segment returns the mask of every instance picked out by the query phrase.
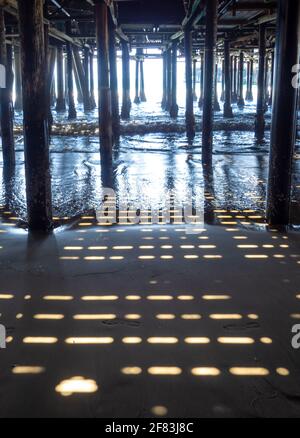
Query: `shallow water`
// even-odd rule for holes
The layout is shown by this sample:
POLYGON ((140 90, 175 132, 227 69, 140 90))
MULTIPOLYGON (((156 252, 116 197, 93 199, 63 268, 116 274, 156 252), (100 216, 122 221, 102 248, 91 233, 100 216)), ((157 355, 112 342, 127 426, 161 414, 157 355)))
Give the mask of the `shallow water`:
MULTIPOLYGON (((179 105, 179 113, 177 119, 171 119, 168 112, 162 110, 160 101, 150 101, 139 105, 133 104, 131 112, 131 119, 128 121, 123 121, 121 125, 121 134, 126 135, 144 134, 161 132, 170 133, 185 133, 186 129, 185 122, 185 106, 183 103, 179 105)), ((57 113, 53 111, 54 122, 52 130, 53 135, 78 135, 82 136, 99 135, 98 113, 97 110, 92 111, 85 114, 81 105, 77 106, 77 116, 76 120, 68 121, 68 113, 57 113)), ((242 110, 238 109, 237 105, 233 105, 234 119, 224 119, 223 114, 223 103, 220 104, 221 111, 216 111, 214 115, 214 130, 239 131, 246 131, 253 130, 255 121, 255 103, 246 102, 246 107, 242 110)), ((194 109, 196 124, 196 131, 201 132, 202 128, 202 110, 199 109, 197 102, 194 102, 194 109)), ((17 135, 22 135, 22 114, 16 112, 16 124, 15 131, 17 135)), ((269 110, 265 114, 266 124, 266 131, 269 131, 271 120, 271 111, 269 110)))
MULTIPOLYGON (((179 204, 192 197, 193 204, 202 206, 204 199, 204 193, 209 193, 213 208, 240 211, 250 209, 264 214, 268 160, 269 132, 264 143, 257 144, 253 132, 232 132, 216 131, 214 135, 213 180, 204 178, 201 160, 201 134, 197 134, 193 144, 188 143, 185 134, 153 134, 129 136, 121 136, 119 145, 114 148, 114 166, 110 169, 101 169, 98 137, 64 137, 56 136, 52 138, 50 151, 52 180, 53 206, 54 216, 61 218, 70 218, 95 211, 100 207, 103 196, 103 187, 112 187, 116 191, 119 204, 129 203, 139 209, 162 208, 171 191, 179 204)), ((2 183, 0 187, 0 204, 19 218, 26 220, 26 212, 23 145, 21 140, 17 147, 17 164, 15 174, 4 179, 2 161, 0 163, 0 176, 2 183)), ((295 211, 300 198, 300 178, 299 157, 296 156, 293 186, 293 223, 300 224, 300 215, 295 211)))
MULTIPOLYGON (((193 143, 187 141, 184 123, 184 99, 180 98, 178 121, 172 121, 167 113, 162 111, 160 102, 155 100, 139 105, 133 105, 130 122, 122 122, 123 134, 114 149, 113 167, 109 169, 102 169, 100 159, 97 116, 97 110, 85 115, 81 106, 77 107, 78 115, 77 120, 71 123, 67 119, 67 113, 58 114, 53 110, 54 122, 54 134, 51 140, 50 152, 52 181, 53 213, 57 221, 75 218, 85 214, 94 214, 99 208, 103 199, 103 188, 109 187, 115 190, 119 207, 124 209, 128 206, 143 210, 151 208, 157 210, 165 206, 171 192, 179 205, 190 200, 194 207, 202 208, 243 211, 251 210, 264 217, 270 133, 266 128, 265 141, 257 143, 254 134, 255 103, 246 102, 246 108, 241 111, 233 104, 235 119, 224 121, 222 112, 215 112, 213 175, 204 175, 201 160, 201 123, 202 113, 195 101, 195 112, 197 124, 197 133, 193 143)), ((3 177, 2 155, 0 159, 0 203, 3 212, 10 212, 13 217, 26 221, 26 207, 24 169, 24 149, 22 133, 22 114, 16 112, 15 117, 18 133, 16 143, 17 166, 14 174, 3 177)), ((296 156, 293 184, 293 203, 292 220, 294 224, 300 224, 299 200, 300 196, 300 179, 299 156, 296 156)), ((266 118, 268 129, 272 112, 268 111, 266 118)), ((6 219, 10 216, 1 214, 6 219)))

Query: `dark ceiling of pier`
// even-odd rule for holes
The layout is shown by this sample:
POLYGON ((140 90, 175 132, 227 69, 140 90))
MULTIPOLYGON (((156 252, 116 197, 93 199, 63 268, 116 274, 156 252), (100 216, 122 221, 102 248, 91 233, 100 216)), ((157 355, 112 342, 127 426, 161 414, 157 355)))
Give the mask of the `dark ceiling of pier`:
POLYGON ((167 24, 174 24, 180 25, 186 13, 183 2, 182 0, 140 0, 134 0, 129 2, 118 2, 118 17, 120 24, 130 23, 139 24, 150 23, 154 25, 167 24))
MULTIPOLYGON (((194 47, 195 51, 203 46, 205 33, 205 8, 206 0, 105 0, 109 7, 117 29, 118 38, 127 38, 132 47, 157 48, 163 49, 174 38, 181 40, 183 36, 183 31, 187 26, 194 30, 194 47)), ((219 0, 218 38, 222 40, 227 35, 237 48, 246 44, 249 48, 257 46, 258 25, 264 22, 270 31, 270 42, 274 35, 276 15, 276 1, 234 0, 219 0)), ((46 0, 45 15, 50 22, 50 33, 52 43, 64 41, 65 23, 71 20, 71 34, 75 44, 80 45, 90 44, 95 45, 95 30, 94 5, 96 0, 46 0)), ((7 0, 7 10, 12 18, 12 34, 17 32, 16 13, 16 0, 7 0)))

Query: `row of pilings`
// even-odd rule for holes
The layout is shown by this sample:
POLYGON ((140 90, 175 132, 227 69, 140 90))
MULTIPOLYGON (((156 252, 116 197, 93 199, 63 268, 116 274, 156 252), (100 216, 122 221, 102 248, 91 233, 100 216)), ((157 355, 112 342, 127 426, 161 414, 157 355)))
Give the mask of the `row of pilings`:
MULTIPOLYGON (((86 112, 95 109, 94 47, 84 46, 82 60, 78 48, 72 41, 72 30, 70 20, 66 22, 65 31, 69 37, 65 43, 49 49, 49 26, 44 21, 42 0, 28 0, 25 6, 23 1, 18 0, 20 36, 20 47, 15 52, 15 75, 17 95, 16 108, 23 107, 24 119, 24 137, 28 223, 31 230, 52 230, 52 215, 51 184, 49 158, 49 140, 51 131, 52 115, 54 66, 57 65, 57 84, 56 111, 67 111, 70 121, 77 117, 74 96, 74 77, 80 99, 86 112), (66 50, 66 61, 64 57, 64 46, 66 50)), ((277 24, 276 57, 272 54, 270 63, 266 61, 266 23, 259 24, 258 76, 257 80, 258 92, 255 130, 258 140, 264 137, 266 103, 271 97, 266 95, 268 81, 272 84, 273 110, 267 216, 270 224, 285 225, 289 223, 291 188, 292 162, 295 140, 296 106, 297 90, 292 85, 294 66, 299 63, 299 0, 288 2, 280 0, 277 24)), ((112 161, 112 148, 120 133, 120 118, 129 119, 131 107, 130 90, 130 47, 127 39, 121 39, 122 59, 122 84, 123 92, 121 115, 119 108, 116 42, 115 27, 105 0, 97 0, 95 7, 99 100, 98 105, 101 160, 103 166, 110 166, 112 161)), ((219 110, 216 88, 217 60, 217 0, 210 0, 207 4, 206 17, 205 46, 200 55, 201 65, 199 106, 203 108, 202 159, 205 168, 212 168, 213 144, 213 123, 214 111, 219 110)), ((13 125, 13 91, 12 46, 7 44, 4 11, 0 7, 0 63, 6 67, 7 85, 1 92, 1 127, 4 170, 12 168, 15 164, 13 125)), ((241 50, 238 57, 231 52, 231 41, 229 35, 224 38, 222 70, 222 96, 225 118, 233 118, 232 103, 236 102, 240 108, 244 107, 245 50, 241 50)), ((194 111, 194 102, 196 98, 196 62, 193 50, 193 30, 187 27, 184 31, 184 50, 186 73, 186 123, 188 138, 194 138, 196 125, 194 111)), ((174 119, 178 115, 177 92, 177 66, 179 42, 174 39, 163 54, 163 93, 162 106, 174 119)), ((144 83, 143 50, 139 48, 136 55, 135 103, 139 103, 146 100, 144 83)), ((246 99, 253 100, 253 57, 247 60, 247 88, 246 99)))

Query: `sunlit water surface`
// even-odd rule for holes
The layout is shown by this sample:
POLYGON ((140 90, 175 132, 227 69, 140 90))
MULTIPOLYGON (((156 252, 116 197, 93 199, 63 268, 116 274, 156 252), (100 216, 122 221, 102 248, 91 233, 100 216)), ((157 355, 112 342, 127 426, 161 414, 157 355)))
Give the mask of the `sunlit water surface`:
MULTIPOLYGON (((170 119, 169 115, 161 109, 161 81, 160 64, 159 68, 145 69, 147 103, 132 106, 131 121, 122 123, 123 134, 114 149, 113 167, 109 169, 101 169, 99 146, 99 139, 96 130, 98 126, 97 110, 85 115, 82 108, 78 106, 78 116, 76 121, 70 124, 67 118, 67 113, 59 114, 53 111, 56 131, 65 135, 52 135, 50 150, 52 183, 53 214, 57 220, 71 220, 85 214, 94 214, 99 208, 103 199, 103 188, 108 187, 113 188, 117 195, 118 204, 123 207, 127 204, 141 210, 164 208, 171 192, 179 204, 189 200, 197 208, 207 204, 207 198, 211 209, 235 210, 241 212, 245 210, 252 210, 264 218, 268 169, 271 110, 266 113, 267 130, 264 141, 257 144, 254 133, 255 102, 246 102, 245 110, 240 110, 234 105, 234 120, 224 120, 222 112, 215 112, 213 175, 204 178, 201 160, 201 132, 202 112, 195 101, 195 113, 197 125, 197 133, 193 142, 188 142, 184 130, 185 104, 184 65, 179 66, 179 88, 178 93, 179 115, 176 121, 170 119)), ((2 216, 6 219, 12 215, 15 220, 20 219, 26 222, 26 210, 23 138, 21 134, 22 122, 22 113, 15 113, 16 124, 19 128, 16 139, 16 151, 17 165, 14 174, 5 176, 3 172, 2 153, 0 160, 0 201, 2 216)), ((299 145, 297 145, 293 178, 292 222, 300 225, 300 213, 299 204, 300 192, 299 145)), ((220 97, 221 91, 220 83, 217 90, 220 97)), ((256 90, 254 86, 254 98, 256 98, 256 90)))

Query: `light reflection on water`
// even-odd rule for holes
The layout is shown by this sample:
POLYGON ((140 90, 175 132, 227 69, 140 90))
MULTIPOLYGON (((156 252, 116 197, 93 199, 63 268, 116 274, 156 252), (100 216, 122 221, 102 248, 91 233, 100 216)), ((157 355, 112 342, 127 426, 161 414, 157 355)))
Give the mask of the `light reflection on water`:
MULTIPOLYGON (((182 73, 182 80, 178 82, 178 102, 179 110, 178 117, 175 121, 171 119, 168 112, 162 110, 161 103, 162 90, 160 76, 155 86, 150 82, 151 76, 149 75, 149 83, 151 83, 151 88, 149 85, 149 93, 147 93, 147 102, 136 105, 132 103, 131 118, 130 122, 123 123, 123 125, 134 124, 147 126, 155 123, 166 124, 175 124, 184 126, 185 116, 185 82, 183 72, 182 73)), ((238 108, 236 104, 233 105, 235 119, 231 121, 227 120, 228 125, 234 124, 237 129, 243 125, 247 125, 251 131, 254 124, 254 118, 256 110, 256 94, 257 96, 256 85, 253 89, 254 98, 254 102, 245 101, 245 108, 242 110, 238 108)), ((77 105, 77 120, 71 123, 98 123, 98 109, 85 114, 82 105, 77 105)), ((58 123, 68 124, 68 113, 57 113, 53 111, 54 120, 58 123)), ((202 110, 199 109, 197 100, 194 104, 194 111, 198 129, 202 115, 202 110)), ((215 112, 215 123, 224 122, 223 113, 223 103, 220 102, 221 112, 215 112)), ((16 111, 15 118, 16 124, 21 125, 22 121, 22 114, 16 111)), ((267 127, 268 126, 271 114, 269 110, 266 114, 267 127)), ((218 95, 220 98, 221 92, 221 85, 219 82, 218 87, 218 95)), ((119 94, 120 107, 121 106, 122 92, 120 87, 119 94)), ((131 97, 133 103, 134 97, 134 93, 131 97)))
MULTIPOLYGON (((60 217, 72 217, 98 209, 102 198, 102 187, 112 187, 116 190, 119 201, 130 202, 142 210, 151 207, 158 209, 165 205, 168 194, 171 190, 177 201, 182 203, 191 192, 194 204, 203 205, 204 191, 214 195, 213 208, 244 210, 248 208, 263 213, 266 193, 266 184, 268 164, 268 152, 269 134, 267 133, 265 143, 257 145, 253 132, 218 132, 214 133, 214 182, 204 181, 201 160, 201 134, 197 134, 193 145, 189 145, 184 134, 148 134, 144 136, 125 136, 120 138, 120 143, 114 150, 114 168, 104 174, 101 170, 98 137, 53 137, 51 144, 51 161, 53 204, 54 215, 60 217)), ((2 183, 0 189, 0 204, 11 210, 22 219, 26 219, 24 171, 24 155, 21 142, 18 146, 16 173, 5 179, 3 174, 2 161, 0 163, 0 176, 2 183)), ((299 206, 300 188, 299 160, 296 159, 293 186, 294 207, 299 206)), ((294 223, 300 224, 299 210, 292 215, 294 223)))
MULTIPOLYGON (((162 111, 160 103, 161 86, 147 95, 149 102, 139 105, 133 105, 130 122, 122 122, 123 127, 131 126, 130 132, 136 135, 123 135, 114 150, 113 168, 104 173, 100 165, 99 139, 87 125, 97 126, 98 115, 97 110, 85 115, 81 106, 77 107, 78 115, 75 132, 79 134, 52 137, 50 150, 54 217, 75 217, 81 214, 88 214, 98 209, 102 200, 102 187, 113 187, 116 191, 119 203, 131 202, 136 207, 142 209, 153 208, 158 209, 165 206, 170 190, 174 193, 177 203, 191 197, 194 205, 202 207, 205 193, 210 194, 210 208, 233 210, 251 209, 264 214, 270 135, 267 129, 264 142, 257 144, 254 135, 255 102, 246 102, 246 108, 241 111, 233 104, 235 119, 225 120, 226 130, 220 128, 218 123, 224 123, 223 112, 215 113, 216 130, 214 134, 214 177, 204 178, 201 160, 201 113, 195 101, 195 112, 198 130, 193 144, 189 144, 184 131, 185 102, 184 82, 181 81, 178 94, 179 114, 177 122, 171 121, 168 113, 162 111), (156 132, 138 135, 151 125, 156 132), (173 126, 181 127, 179 134, 174 132, 173 126), (167 128, 160 132, 161 127, 167 128)), ((0 155, 0 205, 22 219, 26 219, 24 159, 23 135, 19 135, 16 142, 17 162, 15 173, 4 178, 1 152, 0 155)), ((293 186, 293 223, 300 224, 300 211, 299 207, 300 187, 299 160, 296 159, 293 186)), ((53 111, 55 123, 67 125, 67 113, 59 114, 53 111)), ((15 123, 21 127, 22 117, 21 113, 15 113, 15 123)), ((270 122, 271 111, 266 114, 267 126, 270 122)), ((219 97, 221 92, 219 83, 219 97)))

